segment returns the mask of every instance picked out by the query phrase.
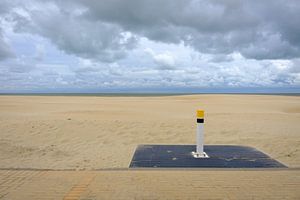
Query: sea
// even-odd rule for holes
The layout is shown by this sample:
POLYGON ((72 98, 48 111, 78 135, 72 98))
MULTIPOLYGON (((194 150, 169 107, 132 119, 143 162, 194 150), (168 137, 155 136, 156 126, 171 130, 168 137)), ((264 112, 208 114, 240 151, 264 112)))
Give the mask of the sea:
POLYGON ((103 97, 146 97, 167 96, 173 96, 192 95, 203 95, 207 94, 212 95, 216 94, 237 95, 270 95, 291 96, 300 96, 300 93, 0 93, 0 96, 12 95, 21 96, 93 96, 98 97, 96 96, 103 97))

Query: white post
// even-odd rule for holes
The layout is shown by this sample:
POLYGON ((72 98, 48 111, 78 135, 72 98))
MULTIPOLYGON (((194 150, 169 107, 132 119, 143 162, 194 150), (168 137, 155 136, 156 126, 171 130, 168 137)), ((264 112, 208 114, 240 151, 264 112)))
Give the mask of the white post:
POLYGON ((204 131, 204 123, 198 123, 197 121, 197 142, 196 153, 200 155, 203 155, 204 151, 203 149, 203 145, 204 141, 203 143, 204 135, 203 137, 204 131))
POLYGON ((194 157, 197 158, 208 158, 208 156, 204 151, 204 117, 204 111, 202 110, 197 110, 197 136, 196 141, 197 145, 196 146, 196 152, 192 152, 194 157))

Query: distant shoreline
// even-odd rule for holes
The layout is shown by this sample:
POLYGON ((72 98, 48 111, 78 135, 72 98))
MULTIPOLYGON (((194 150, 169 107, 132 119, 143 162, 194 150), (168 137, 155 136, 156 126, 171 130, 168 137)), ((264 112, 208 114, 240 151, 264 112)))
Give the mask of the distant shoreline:
POLYGON ((195 95, 245 95, 269 95, 290 96, 300 96, 300 93, 0 93, 0 96, 81 96, 102 97, 146 97, 167 96, 176 96, 195 95))

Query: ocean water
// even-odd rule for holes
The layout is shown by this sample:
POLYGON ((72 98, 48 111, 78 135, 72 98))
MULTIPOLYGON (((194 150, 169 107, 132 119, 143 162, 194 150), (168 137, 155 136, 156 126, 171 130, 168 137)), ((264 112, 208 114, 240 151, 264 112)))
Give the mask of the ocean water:
POLYGON ((163 96, 169 96, 188 95, 194 95, 209 94, 211 95, 216 94, 237 95, 270 95, 291 96, 300 96, 300 93, 0 93, 0 96, 8 95, 25 96, 89 96, 110 97, 145 97, 150 96, 148 97, 163 96))

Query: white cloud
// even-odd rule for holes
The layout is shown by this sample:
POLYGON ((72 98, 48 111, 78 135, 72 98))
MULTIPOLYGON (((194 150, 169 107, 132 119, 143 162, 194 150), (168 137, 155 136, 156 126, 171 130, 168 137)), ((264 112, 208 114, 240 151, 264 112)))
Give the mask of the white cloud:
POLYGON ((162 69, 174 69, 176 63, 175 60, 174 56, 169 52, 168 51, 161 53, 156 53, 151 49, 146 47, 145 52, 152 56, 153 59, 158 66, 162 69))

